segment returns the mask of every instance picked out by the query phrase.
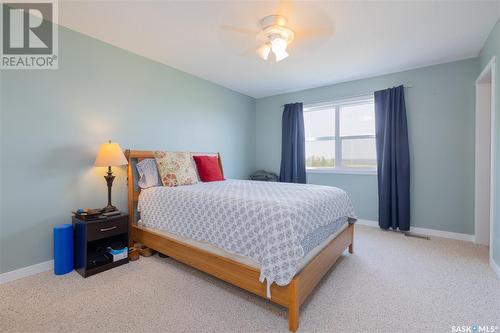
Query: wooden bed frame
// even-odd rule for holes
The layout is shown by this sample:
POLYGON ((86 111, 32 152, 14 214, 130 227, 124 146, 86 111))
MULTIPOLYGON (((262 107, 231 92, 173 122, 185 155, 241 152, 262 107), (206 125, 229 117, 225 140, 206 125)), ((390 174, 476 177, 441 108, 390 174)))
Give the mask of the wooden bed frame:
MULTIPOLYGON (((220 256, 175 240, 164 235, 141 227, 136 224, 136 210, 140 189, 136 186, 137 182, 136 178, 135 163, 146 158, 153 158, 153 151, 144 151, 126 150, 125 154, 128 161, 128 195, 129 227, 130 243, 139 242, 152 249, 183 263, 262 297, 266 299, 266 284, 259 282, 260 271, 255 268, 224 257, 220 256)), ((295 332, 299 324, 299 308, 322 278, 333 265, 346 248, 353 254, 353 239, 354 225, 349 223, 349 227, 345 229, 311 260, 292 280, 287 286, 279 286, 274 283, 271 287, 271 301, 288 308, 289 316, 289 330, 295 332)), ((222 169, 220 156, 218 153, 219 163, 222 169)))

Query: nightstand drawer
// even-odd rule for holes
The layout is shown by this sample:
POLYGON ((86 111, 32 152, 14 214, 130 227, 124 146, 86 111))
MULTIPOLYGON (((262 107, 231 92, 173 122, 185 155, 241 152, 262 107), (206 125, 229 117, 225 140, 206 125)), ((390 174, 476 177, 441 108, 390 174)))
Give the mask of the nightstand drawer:
POLYGON ((128 225, 126 220, 122 219, 117 219, 109 221, 94 223, 89 223, 87 227, 87 241, 90 241, 112 236, 128 232, 128 225))

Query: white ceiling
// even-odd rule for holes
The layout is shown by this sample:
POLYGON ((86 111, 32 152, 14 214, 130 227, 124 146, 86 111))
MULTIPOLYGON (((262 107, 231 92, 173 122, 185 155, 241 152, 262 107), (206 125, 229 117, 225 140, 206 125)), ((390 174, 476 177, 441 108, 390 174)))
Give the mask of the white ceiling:
POLYGON ((489 33, 500 15, 500 1, 405 1, 389 2, 361 1, 295 2, 273 1, 178 1, 65 1, 59 1, 59 20, 60 24, 111 44, 256 98, 414 68, 477 56, 489 33), (280 14, 288 17, 290 27, 296 31, 296 39, 290 46, 290 57, 278 63, 265 63, 253 51, 257 46, 254 33, 258 31, 260 19, 271 14, 280 14))

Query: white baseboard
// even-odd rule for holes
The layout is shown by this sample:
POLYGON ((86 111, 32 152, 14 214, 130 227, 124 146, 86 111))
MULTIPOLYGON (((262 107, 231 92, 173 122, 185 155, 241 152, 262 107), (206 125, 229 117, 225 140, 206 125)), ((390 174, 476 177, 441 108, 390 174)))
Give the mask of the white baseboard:
POLYGON ((379 227, 378 222, 378 221, 371 220, 359 219, 356 222, 356 224, 360 225, 364 225, 366 226, 378 228, 379 227))
POLYGON ((0 274, 0 284, 12 281, 29 276, 43 272, 48 271, 53 269, 54 264, 54 260, 51 260, 22 268, 8 272, 0 274))
MULTIPOLYGON (((42 272, 48 271, 53 269, 54 261, 52 260, 41 263, 0 274, 0 284, 12 281, 42 272)), ((411 227, 410 231, 421 234, 432 236, 466 241, 473 242, 474 240, 474 235, 464 234, 417 227, 411 227)), ((360 219, 355 223, 362 225, 379 228, 377 221, 360 219)), ((490 258, 490 265, 495 272, 500 276, 500 267, 490 258)))
POLYGON ((496 273, 499 278, 500 278, 500 268, 497 264, 493 259, 493 258, 490 257, 489 262, 490 266, 495 273, 496 273))
MULTIPOLYGON (((458 233, 451 232, 424 228, 410 226, 410 232, 412 232, 425 235, 438 237, 465 241, 474 242, 475 238, 474 235, 458 233)), ((368 220, 359 219, 356 223, 362 225, 379 228, 378 221, 368 220)))

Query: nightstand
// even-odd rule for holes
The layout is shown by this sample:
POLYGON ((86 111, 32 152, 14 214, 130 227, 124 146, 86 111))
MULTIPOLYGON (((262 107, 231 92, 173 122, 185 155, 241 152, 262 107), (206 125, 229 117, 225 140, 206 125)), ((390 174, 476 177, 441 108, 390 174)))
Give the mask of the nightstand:
POLYGON ((112 243, 123 243, 123 246, 128 246, 128 214, 123 213, 115 216, 93 221, 88 221, 79 219, 73 216, 72 220, 75 233, 74 245, 75 253, 75 270, 84 277, 87 277, 112 268, 128 263, 128 252, 126 258, 117 261, 107 260, 101 256, 97 256, 103 260, 95 260, 96 254, 103 253, 112 243))

